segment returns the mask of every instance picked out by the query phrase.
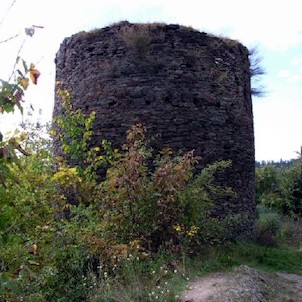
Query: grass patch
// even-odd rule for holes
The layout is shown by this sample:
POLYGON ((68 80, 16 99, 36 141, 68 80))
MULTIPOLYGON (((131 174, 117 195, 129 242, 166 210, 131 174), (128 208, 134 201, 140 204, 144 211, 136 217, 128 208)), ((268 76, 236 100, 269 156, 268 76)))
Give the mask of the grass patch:
POLYGON ((119 301, 123 302, 132 301, 163 301, 161 302, 177 301, 180 292, 184 290, 189 279, 185 267, 174 261, 172 257, 168 255, 160 255, 154 259, 141 260, 135 257, 129 257, 126 261, 120 262, 116 269, 116 273, 102 271, 103 276, 102 280, 94 291, 89 300, 91 302, 115 302, 119 301))
POLYGON ((269 271, 281 271, 291 273, 302 273, 302 252, 286 247, 267 247, 258 245, 252 242, 238 242, 230 245, 222 252, 219 254, 223 253, 217 259, 218 263, 224 264, 225 263, 229 263, 231 266, 244 264, 269 271), (228 262, 225 260, 228 259, 228 262))
POLYGON ((283 247, 277 248, 264 247, 251 242, 245 242, 241 241, 209 249, 201 252, 201 256, 192 259, 185 257, 181 257, 176 260, 175 256, 167 255, 161 255, 153 259, 145 260, 137 260, 133 258, 122 264, 116 277, 109 277, 100 284, 89 301, 93 302, 134 301, 178 301, 181 292, 188 288, 189 281, 205 275, 212 272, 226 272, 231 271, 236 267, 245 264, 252 267, 270 272, 278 271, 292 273, 302 274, 302 253, 292 249, 283 247))

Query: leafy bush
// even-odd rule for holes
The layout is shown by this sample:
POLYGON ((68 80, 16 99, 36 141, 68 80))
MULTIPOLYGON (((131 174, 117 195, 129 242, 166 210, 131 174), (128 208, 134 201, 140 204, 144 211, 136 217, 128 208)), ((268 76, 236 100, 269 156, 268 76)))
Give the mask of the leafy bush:
POLYGON ((8 180, 6 186, 0 185, 1 202, 0 219, 0 253, 2 276, 2 298, 11 301, 85 301, 90 291, 104 279, 99 267, 104 268, 113 279, 123 271, 121 264, 128 259, 130 254, 143 263, 148 262, 153 256, 162 251, 179 256, 185 253, 196 253, 204 244, 213 244, 224 239, 226 221, 211 217, 211 210, 215 199, 223 195, 232 193, 229 188, 222 188, 215 184, 215 173, 228 167, 231 163, 222 161, 206 167, 198 176, 194 177, 194 166, 198 159, 191 152, 175 155, 168 149, 162 151, 150 167, 150 151, 147 146, 145 128, 141 125, 134 125, 127 133, 127 140, 121 151, 112 150, 110 144, 105 141, 99 146, 89 148, 89 143, 94 115, 85 115, 80 111, 74 112, 67 92, 61 92, 62 101, 65 102, 65 114, 56 119, 57 128, 52 130, 52 135, 58 135, 68 160, 53 157, 49 139, 44 133, 40 138, 41 129, 28 130, 28 136, 25 143, 30 155, 19 159, 20 165, 12 163, 9 168, 16 181, 8 180), (103 165, 107 167, 106 179, 101 181, 97 176, 97 169, 103 165), (68 127, 65 137, 60 136, 68 127), (77 197, 74 205, 72 196, 77 197))
POLYGON ((266 165, 260 167, 256 169, 256 198, 257 204, 261 204, 272 207, 277 204, 280 199, 280 181, 281 175, 279 170, 275 166, 271 165, 266 165))
POLYGON ((281 184, 280 185, 282 193, 282 202, 279 206, 280 211, 285 215, 292 216, 290 217, 297 218, 302 217, 302 201, 301 203, 302 197, 302 159, 300 159, 291 167, 283 172, 281 184))
POLYGON ((301 201, 302 197, 302 161, 300 159, 289 168, 282 170, 272 165, 263 166, 256 169, 256 189, 257 203, 269 208, 274 209, 282 215, 291 217, 295 219, 301 218, 302 212, 302 205, 301 201))
POLYGON ((290 219, 285 219, 280 229, 280 235, 279 233, 280 242, 299 249, 300 248, 302 247, 302 223, 301 219, 299 220, 294 221, 290 219))
POLYGON ((281 218, 278 214, 271 211, 266 211, 268 212, 261 213, 258 218, 256 224, 256 230, 255 239, 257 243, 261 245, 270 247, 277 246, 278 242, 278 237, 282 222, 281 223, 281 218))

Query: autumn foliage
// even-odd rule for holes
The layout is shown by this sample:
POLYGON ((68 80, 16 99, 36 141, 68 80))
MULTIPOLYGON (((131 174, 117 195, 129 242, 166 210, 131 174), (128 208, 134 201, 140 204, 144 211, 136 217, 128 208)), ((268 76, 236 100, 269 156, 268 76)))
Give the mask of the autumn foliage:
MULTIPOLYGON (((62 301, 85 301, 88 289, 83 285, 75 290, 75 286, 81 282, 82 276, 97 278, 99 272, 97 267, 105 267, 110 271, 132 255, 141 260, 150 259, 157 253, 164 250, 177 255, 188 252, 193 254, 204 245, 213 244, 212 237, 204 230, 214 228, 210 215, 215 196, 231 193, 213 183, 215 171, 227 168, 230 163, 222 161, 204 169, 200 175, 194 176, 194 167, 198 160, 192 151, 181 154, 175 154, 168 148, 156 155, 149 149, 144 126, 139 123, 128 130, 125 145, 119 150, 112 150, 110 142, 103 140, 99 146, 89 147, 94 114, 84 115, 80 110, 74 111, 69 93, 65 91, 58 91, 66 112, 56 119, 50 133, 60 141, 67 158, 54 158, 50 141, 41 129, 29 128, 22 144, 29 154, 19 158, 19 164, 12 163, 8 168, 12 177, 7 180, 5 186, 0 184, 0 193, 2 204, 0 215, 0 261, 2 284, 0 289, 7 299, 16 299, 21 296, 27 301, 55 301, 60 298, 65 297, 62 301), (105 167, 107 171, 106 178, 101 181, 96 172, 101 167, 105 167), (71 164, 70 159, 77 159, 79 164, 71 164), (64 131, 67 136, 60 136, 64 131), (39 292, 42 286, 43 292, 39 292)), ((216 237, 223 238, 222 229, 216 228, 216 237)), ((222 221, 215 221, 215 225, 224 225, 222 221)))

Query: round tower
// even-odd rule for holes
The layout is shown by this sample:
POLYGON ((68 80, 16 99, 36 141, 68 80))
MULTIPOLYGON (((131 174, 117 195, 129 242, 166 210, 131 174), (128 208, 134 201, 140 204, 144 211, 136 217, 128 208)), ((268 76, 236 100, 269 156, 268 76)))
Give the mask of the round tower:
MULTIPOLYGON (((236 194, 234 198, 219 201, 215 208, 215 213, 220 216, 231 214, 240 214, 243 218, 238 229, 238 235, 251 235, 255 217, 254 132, 250 80, 250 67, 247 48, 238 42, 230 39, 218 37, 174 24, 132 24, 125 21, 105 28, 89 32, 81 32, 64 40, 56 56, 56 77, 71 94, 73 106, 87 112, 96 111, 94 129, 93 144, 98 145, 104 138, 112 142, 114 146, 121 146, 125 140, 127 130, 134 124, 141 123, 146 127, 148 136, 157 138, 152 143, 154 149, 171 148, 175 150, 195 150, 195 155, 202 157, 197 169, 218 160, 232 160, 232 166, 221 176, 223 184, 232 187, 236 194)), ((60 103, 56 98, 53 115, 57 116, 62 110, 60 103)), ((55 152, 60 153, 59 141, 55 141, 55 152)))

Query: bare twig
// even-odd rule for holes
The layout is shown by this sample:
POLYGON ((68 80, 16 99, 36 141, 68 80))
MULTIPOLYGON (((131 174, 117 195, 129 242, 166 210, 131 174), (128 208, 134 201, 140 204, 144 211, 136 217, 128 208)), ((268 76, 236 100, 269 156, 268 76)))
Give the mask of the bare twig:
POLYGON ((15 63, 14 64, 11 76, 9 78, 9 82, 10 82, 15 72, 15 68, 16 68, 18 62, 18 58, 23 47, 25 43, 26 39, 25 37, 19 49, 17 54, 15 63))
POLYGON ((16 0, 13 0, 11 4, 6 11, 4 15, 0 21, 0 27, 4 21, 10 10, 13 6, 15 4, 16 0))
POLYGON ((19 33, 15 35, 8 38, 4 40, 0 41, 0 45, 2 43, 5 43, 13 39, 18 37, 19 35, 19 33))

